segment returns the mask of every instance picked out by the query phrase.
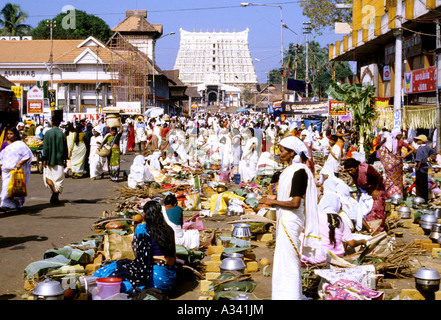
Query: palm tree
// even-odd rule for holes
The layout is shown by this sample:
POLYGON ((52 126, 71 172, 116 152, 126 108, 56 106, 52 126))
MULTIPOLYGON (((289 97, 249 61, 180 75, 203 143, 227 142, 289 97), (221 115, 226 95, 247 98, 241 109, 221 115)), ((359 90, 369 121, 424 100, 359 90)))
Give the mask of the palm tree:
POLYGON ((31 29, 31 25, 24 24, 28 16, 26 12, 22 11, 19 5, 11 4, 12 3, 7 3, 0 12, 0 17, 1 15, 0 22, 1 27, 0 34, 6 36, 20 36, 24 35, 31 29))

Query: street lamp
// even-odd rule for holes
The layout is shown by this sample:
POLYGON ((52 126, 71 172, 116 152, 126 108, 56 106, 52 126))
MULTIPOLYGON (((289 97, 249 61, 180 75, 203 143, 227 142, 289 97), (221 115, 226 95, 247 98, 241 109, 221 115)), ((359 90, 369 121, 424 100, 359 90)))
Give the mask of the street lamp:
MULTIPOLYGON (((284 26, 283 19, 283 9, 281 5, 269 4, 248 3, 247 3, 241 3, 242 8, 243 7, 252 6, 260 6, 277 7, 280 9, 280 13, 281 31, 281 51, 280 49, 281 57, 281 62, 283 70, 284 70, 283 61, 283 30, 284 26)), ((282 79, 281 77, 282 83, 282 102, 284 99, 284 76, 282 73, 282 79)))
POLYGON ((153 107, 157 106, 156 105, 156 101, 155 94, 156 96, 155 79, 155 51, 156 41, 170 35, 174 35, 176 33, 174 32, 170 32, 170 33, 163 35, 160 37, 156 39, 153 39, 153 51, 152 55, 153 69, 152 73, 153 81, 153 103, 153 107))

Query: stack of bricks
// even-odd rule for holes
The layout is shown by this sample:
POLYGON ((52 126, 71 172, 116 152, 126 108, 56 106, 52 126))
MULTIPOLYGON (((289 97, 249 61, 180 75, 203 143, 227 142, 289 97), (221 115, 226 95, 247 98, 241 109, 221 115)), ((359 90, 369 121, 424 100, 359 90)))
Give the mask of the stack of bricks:
MULTIPOLYGON (((214 291, 210 291, 210 286, 214 280, 218 279, 221 275, 220 264, 221 266, 222 262, 221 256, 225 248, 220 242, 215 246, 209 246, 207 249, 207 255, 210 260, 204 261, 205 267, 205 279, 200 281, 200 293, 202 294, 199 298, 199 300, 212 300, 214 295, 214 291)), ((255 253, 249 252, 244 254, 244 261, 246 266, 244 274, 248 274, 259 270, 258 263, 256 260, 255 253)))
POLYGON ((438 243, 433 243, 431 239, 414 239, 414 242, 423 248, 429 251, 429 252, 433 252, 433 249, 437 249, 440 248, 440 244, 438 243))

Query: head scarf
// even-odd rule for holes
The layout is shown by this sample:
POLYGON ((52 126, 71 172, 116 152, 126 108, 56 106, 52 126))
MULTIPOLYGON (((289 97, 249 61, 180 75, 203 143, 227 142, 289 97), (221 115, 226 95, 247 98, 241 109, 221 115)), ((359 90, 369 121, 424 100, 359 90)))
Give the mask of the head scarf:
POLYGON ((282 139, 279 144, 284 147, 295 151, 296 154, 300 156, 303 152, 309 159, 309 155, 308 150, 305 145, 299 138, 293 136, 289 136, 282 139))
POLYGON ((304 140, 302 141, 305 143, 309 146, 311 146, 313 142, 312 135, 310 131, 308 130, 303 130, 301 133, 301 135, 305 135, 306 136, 304 140))
POLYGON ((388 150, 395 154, 397 153, 397 149, 398 141, 396 137, 401 134, 401 130, 398 128, 394 128, 390 134, 386 135, 386 140, 385 145, 388 150))
POLYGON ((100 134, 101 136, 102 134, 102 127, 98 125, 94 127, 93 130, 100 134))
POLYGON ((318 209, 319 213, 322 212, 328 214, 338 214, 340 210, 341 206, 341 202, 339 197, 335 193, 331 192, 325 192, 322 197, 318 205, 318 209))

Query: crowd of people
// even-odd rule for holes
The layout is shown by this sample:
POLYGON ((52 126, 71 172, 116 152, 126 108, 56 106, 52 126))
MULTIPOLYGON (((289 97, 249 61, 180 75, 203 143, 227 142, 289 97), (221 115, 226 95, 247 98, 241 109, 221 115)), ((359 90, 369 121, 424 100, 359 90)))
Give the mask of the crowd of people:
MULTIPOLYGON (((385 230, 386 212, 386 200, 395 194, 419 196, 427 200, 440 195, 441 191, 429 176, 428 172, 432 162, 440 162, 432 168, 441 169, 441 157, 437 156, 435 134, 432 130, 428 132, 431 139, 415 130, 381 129, 374 128, 370 148, 361 150, 357 145, 358 139, 349 122, 321 121, 320 124, 261 113, 248 115, 220 113, 212 114, 207 113, 190 116, 161 116, 150 118, 144 116, 122 117, 119 127, 108 127, 104 119, 63 122, 62 115, 53 114, 52 122, 37 126, 22 123, 5 129, 6 137, 0 152, 2 179, 1 206, 3 211, 23 207, 24 197, 11 199, 7 195, 10 169, 23 168, 29 180, 32 153, 22 140, 27 136, 36 136, 43 139, 44 183, 52 192, 51 203, 57 206, 65 177, 99 179, 107 173, 112 181, 119 182, 121 154, 136 153, 126 182, 130 188, 137 188, 148 181, 155 181, 167 171, 163 168, 177 164, 192 167, 215 164, 231 178, 237 175, 244 184, 255 182, 261 167, 273 167, 275 171, 268 194, 262 194, 259 200, 260 204, 277 208, 276 241, 273 270, 273 299, 302 299, 302 285, 299 271, 303 265, 320 263, 326 260, 326 252, 331 251, 340 257, 345 254, 344 244, 354 247, 366 244, 366 240, 355 235, 358 231, 366 231, 371 235, 385 230), (316 153, 324 158, 321 164, 316 163, 316 153), (412 184, 407 183, 407 173, 413 178, 412 184)), ((184 233, 182 227, 182 209, 177 204, 176 197, 164 200, 164 210, 150 202, 144 209, 146 222, 136 229, 134 241, 137 257, 134 261, 119 261, 101 271, 108 275, 124 277, 128 288, 147 285, 147 280, 139 278, 147 272, 157 288, 167 288, 175 275, 174 244, 197 243, 198 234, 184 233), (153 260, 145 258, 145 250, 152 252, 153 260)))

